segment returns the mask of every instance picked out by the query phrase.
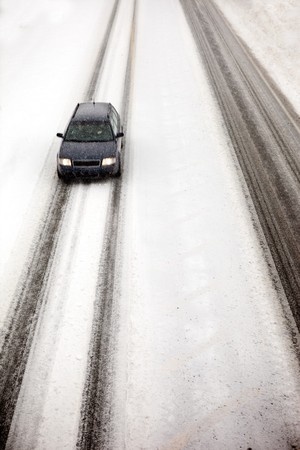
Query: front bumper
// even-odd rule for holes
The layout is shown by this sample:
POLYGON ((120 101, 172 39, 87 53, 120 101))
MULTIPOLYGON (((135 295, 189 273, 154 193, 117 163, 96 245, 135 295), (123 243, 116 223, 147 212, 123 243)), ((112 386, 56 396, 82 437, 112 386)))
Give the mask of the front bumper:
POLYGON ((58 175, 63 178, 69 179, 76 178, 99 178, 107 176, 112 176, 117 174, 119 166, 119 161, 117 160, 115 164, 104 166, 100 165, 96 166, 77 166, 75 167, 72 162, 72 166, 65 166, 58 163, 57 166, 58 175))

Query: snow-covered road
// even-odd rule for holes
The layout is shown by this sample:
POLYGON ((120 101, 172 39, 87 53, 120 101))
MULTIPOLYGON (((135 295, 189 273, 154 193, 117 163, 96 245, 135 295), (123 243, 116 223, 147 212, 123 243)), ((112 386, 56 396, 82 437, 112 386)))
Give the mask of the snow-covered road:
MULTIPOLYGON (((110 101, 122 111, 129 45, 133 45, 124 173, 122 179, 87 184, 76 183, 68 187, 51 269, 43 286, 41 307, 7 443, 9 449, 70 449, 77 448, 180 449, 220 448, 287 449, 300 447, 300 389, 299 364, 290 331, 293 322, 272 261, 257 230, 255 212, 250 210, 246 187, 241 181, 231 145, 184 13, 178 0, 137 0, 120 0, 95 94, 95 101, 110 101), (104 259, 110 201, 117 188, 119 197, 117 234, 111 236, 117 242, 109 322, 94 321, 101 310, 104 259), (99 357, 107 365, 103 384, 109 392, 96 391, 95 410, 102 407, 102 416, 92 417, 91 436, 84 436, 81 421, 85 413, 85 405, 93 360, 99 357), (100 325, 113 335, 105 348, 107 360, 93 352, 93 340, 100 325), (133 19, 136 25, 131 36, 133 19)), ((55 7, 33 0, 26 0, 27 7, 16 14, 6 1, 2 22, 8 27, 14 17, 18 26, 8 39, 0 38, 7 69, 1 69, 1 89, 6 82, 8 89, 1 101, 1 113, 5 126, 0 138, 10 153, 1 155, 3 174, 1 208, 6 218, 1 234, 1 267, 3 294, 0 322, 4 331, 7 314, 13 311, 14 292, 44 210, 44 204, 56 185, 55 162, 56 143, 50 144, 59 124, 63 128, 75 103, 83 98, 96 53, 102 41, 113 6, 91 0, 87 14, 84 0, 59 2, 55 7), (44 120, 32 105, 26 117, 12 115, 11 93, 25 110, 29 95, 38 101, 38 89, 44 89, 49 107, 43 108, 44 120), (14 166, 13 161, 20 158, 19 140, 23 137, 15 129, 26 135, 26 174, 22 165, 14 166), (10 80, 10 74, 25 60, 31 61, 24 73, 17 71, 18 83, 10 80), (58 56, 61 75, 51 85, 54 64, 58 56), (41 71, 41 57, 47 44, 47 67, 41 71), (81 31, 74 33, 74 22, 81 23, 81 31), (41 81, 32 86, 27 82, 35 78, 41 81), (42 33, 42 24, 47 25, 46 33, 42 33), (33 132, 38 129, 39 140, 33 132)))
POLYGON ((132 103, 131 134, 131 155, 129 163, 127 205, 124 236, 125 256, 120 301, 127 324, 123 333, 126 338, 126 397, 124 415, 124 439, 127 448, 255 448, 267 449, 289 448, 289 440, 299 435, 299 378, 297 366, 282 318, 277 294, 271 284, 266 263, 263 258, 231 156, 205 73, 195 57, 196 51, 178 1, 163 2, 140 2, 139 11, 135 80, 132 103), (170 23, 164 26, 167 15, 170 23))

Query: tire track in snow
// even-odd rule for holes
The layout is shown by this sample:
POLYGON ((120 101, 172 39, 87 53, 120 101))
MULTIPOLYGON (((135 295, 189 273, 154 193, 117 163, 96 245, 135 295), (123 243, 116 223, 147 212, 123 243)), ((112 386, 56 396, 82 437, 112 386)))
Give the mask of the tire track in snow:
POLYGON ((47 283, 56 247, 67 200, 69 196, 69 188, 57 183, 53 197, 44 219, 44 223, 33 245, 34 248, 24 271, 12 310, 9 315, 9 319, 5 325, 5 334, 2 338, 3 346, 0 357, 0 369, 1 373, 0 384, 0 448, 4 448, 8 434, 24 373, 41 306, 44 300, 44 290, 47 283))
MULTIPOLYGON (((51 199, 46 209, 41 225, 38 230, 16 291, 13 303, 8 314, 1 337, 0 370, 0 448, 5 448, 14 412, 26 367, 27 362, 41 307, 46 300, 44 295, 51 271, 59 235, 68 201, 70 197, 71 188, 57 180, 50 194, 51 199)), ((103 41, 100 47, 84 99, 86 101, 92 98, 96 89, 109 41, 109 37, 111 33, 119 4, 120 0, 115 0, 103 41)))
POLYGON ((241 169, 246 182, 264 234, 299 330, 300 326, 300 166, 299 150, 300 133, 295 113, 263 69, 227 24, 225 20, 213 3, 205 0, 180 1, 192 30, 198 50, 202 57, 218 102, 241 169))
MULTIPOLYGON (((88 368, 82 401, 80 426, 78 435, 77 448, 82 449, 89 449, 110 448, 110 438, 113 427, 112 423, 114 364, 113 366, 115 330, 118 326, 116 322, 117 316, 115 309, 115 289, 117 280, 118 250, 121 239, 120 225, 121 221, 121 200, 123 196, 123 178, 114 180, 110 194, 109 205, 105 227, 103 248, 99 268, 92 333, 88 361, 88 368)), ((134 57, 134 47, 136 20, 137 2, 134 1, 129 51, 126 71, 121 114, 125 132, 124 141, 124 155, 126 147, 126 134, 130 101, 130 94, 132 66, 134 57)), ((126 152, 128 158, 128 147, 126 152)))
POLYGON ((94 68, 84 99, 84 101, 92 101, 95 93, 99 84, 102 69, 106 51, 108 46, 109 39, 113 26, 116 16, 117 11, 119 6, 120 0, 115 0, 109 21, 107 27, 103 40, 102 44, 99 50, 96 60, 94 68))

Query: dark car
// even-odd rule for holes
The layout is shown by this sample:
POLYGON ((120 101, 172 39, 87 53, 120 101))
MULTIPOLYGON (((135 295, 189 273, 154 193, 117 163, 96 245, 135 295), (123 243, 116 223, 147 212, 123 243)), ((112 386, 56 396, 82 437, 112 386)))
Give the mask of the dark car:
POLYGON ((119 115, 114 107, 110 103, 90 102, 78 104, 71 118, 68 126, 64 134, 57 132, 57 136, 63 139, 60 149, 57 156, 57 172, 60 179, 67 180, 77 177, 87 178, 100 177, 104 175, 120 176, 122 167, 121 160, 122 137, 124 136, 119 115))

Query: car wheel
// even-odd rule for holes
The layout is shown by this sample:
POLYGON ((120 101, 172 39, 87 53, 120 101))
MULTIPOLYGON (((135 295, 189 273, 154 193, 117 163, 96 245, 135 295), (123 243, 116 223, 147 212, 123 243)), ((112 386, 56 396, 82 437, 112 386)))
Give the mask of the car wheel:
POLYGON ((115 177, 120 177, 122 173, 122 170, 121 157, 119 159, 118 169, 115 175, 115 177))
POLYGON ((64 177, 57 169, 57 175, 59 179, 60 180, 65 183, 68 184, 70 182, 70 178, 68 177, 64 177))

